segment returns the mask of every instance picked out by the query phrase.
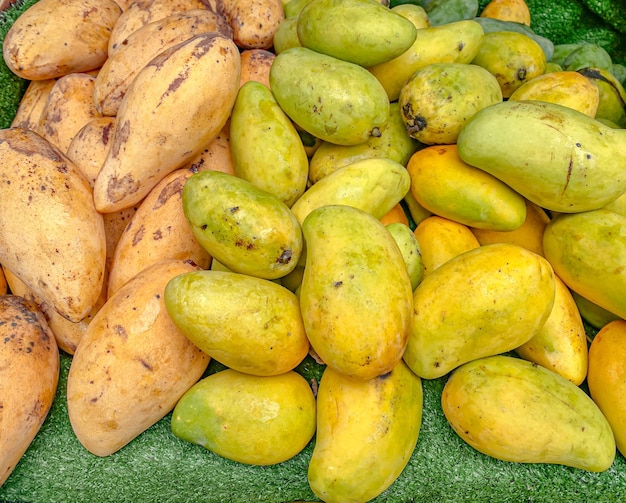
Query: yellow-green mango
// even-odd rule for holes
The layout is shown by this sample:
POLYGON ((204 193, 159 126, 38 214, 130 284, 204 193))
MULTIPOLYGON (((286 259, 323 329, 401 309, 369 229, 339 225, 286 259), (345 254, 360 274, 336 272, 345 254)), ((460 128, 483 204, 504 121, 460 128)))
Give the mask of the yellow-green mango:
POLYGON ((419 69, 433 63, 445 63, 452 62, 464 64, 470 63, 476 55, 482 43, 484 36, 484 31, 480 24, 473 20, 460 20, 436 26, 432 26, 418 29, 418 33, 415 41, 412 46, 399 56, 387 62, 369 67, 369 71, 379 80, 386 91, 391 102, 398 99, 402 88, 410 77, 419 69))
POLYGON ((400 110, 399 103, 395 101, 390 104, 390 115, 386 126, 380 130, 380 136, 370 136, 365 142, 355 145, 338 145, 328 142, 322 142, 310 158, 309 167, 309 182, 313 184, 318 182, 322 178, 343 166, 362 159, 383 157, 397 162, 405 166, 412 154, 424 146, 408 135, 400 110))
POLYGON ((410 177, 405 167, 395 161, 384 158, 372 158, 359 160, 342 167, 326 176, 310 187, 292 206, 291 210, 301 224, 309 213, 319 207, 330 204, 337 204, 348 205, 366 211, 379 219, 392 209, 403 198, 410 188, 410 177))
POLYGON ((352 380, 329 367, 325 368, 320 381, 317 396, 317 427, 316 442, 308 467, 308 479, 310 487, 319 498, 328 503, 363 503, 376 497, 391 485, 403 471, 417 443, 422 419, 423 392, 421 379, 411 372, 401 361, 387 374, 365 381, 352 380))
POLYGON ((626 128, 626 91, 620 81, 609 71, 604 69, 591 67, 592 68, 583 68, 578 71, 596 85, 599 90, 599 103, 596 112, 595 118, 607 120, 617 125, 622 128, 626 128))
POLYGON ((562 214, 552 220, 545 229, 543 243, 545 256, 550 262, 556 274, 573 290, 591 302, 622 318, 626 318, 626 270, 623 266, 626 262, 626 217, 606 209, 599 209, 575 214, 562 214))
POLYGON ((571 289, 571 293, 582 317, 588 324, 597 329, 599 329, 610 322, 621 318, 618 316, 601 307, 585 298, 571 289))
POLYGON ((303 248, 302 232, 298 221, 288 207, 275 196, 238 177, 217 171, 202 171, 192 175, 185 183, 182 196, 183 210, 197 240, 212 256, 232 271, 268 279, 280 278, 290 272, 296 266, 303 248))
POLYGON ((314 210, 305 218, 302 227, 307 249, 305 266, 300 291, 300 306, 306 332, 313 349, 326 364, 342 374, 358 379, 371 379, 389 372, 399 362, 406 347, 412 310, 412 296, 411 281, 402 255, 392 235, 377 218, 359 209, 344 205, 326 205, 314 210))
POLYGON ((443 376, 459 366, 472 360, 513 350, 531 339, 547 320, 553 306, 555 294, 555 282, 552 268, 546 259, 518 245, 506 243, 497 243, 472 249, 450 259, 426 276, 414 291, 412 320, 408 344, 403 358, 414 372, 422 378, 431 379, 443 376))
POLYGON ((316 402, 311 388, 305 378, 293 371, 274 376, 256 376, 239 372, 232 369, 224 369, 201 379, 182 396, 174 409, 171 420, 171 428, 174 435, 181 439, 201 446, 225 458, 242 463, 263 466, 276 464, 288 460, 300 452, 313 437, 316 427, 316 402))
POLYGON ((427 145, 456 143, 459 132, 469 119, 479 111, 491 105, 502 102, 502 92, 495 76, 485 69, 477 65, 457 63, 434 63, 417 70, 407 81, 401 90, 398 100, 402 116, 409 136, 427 145))
POLYGON ((495 177, 478 168, 469 165, 459 158, 457 146, 453 144, 431 146, 417 151, 410 159, 406 167, 411 179, 411 192, 420 204, 434 214, 469 226, 496 231, 512 231, 519 228, 524 223, 526 216, 526 201, 521 195, 495 177))
POLYGON ((172 320, 188 339, 210 356, 226 366, 235 370, 259 376, 276 375, 294 369, 308 353, 309 343, 304 328, 297 297, 289 290, 269 280, 232 272, 210 270, 201 270, 179 275, 168 282, 165 291, 165 305, 172 320))
POLYGON ((297 17, 286 17, 280 24, 274 33, 273 46, 275 54, 278 54, 292 47, 302 47, 297 35, 297 17))
POLYGON ((413 290, 417 287, 424 275, 424 266, 422 258, 421 249, 420 245, 414 233, 408 225, 400 222, 395 222, 386 225, 387 230, 391 233, 403 256, 411 281, 411 286, 413 290))
POLYGON ((409 3, 400 3, 391 8, 392 12, 399 14, 412 22, 416 29, 426 28, 430 27, 430 22, 427 11, 420 5, 409 3))
POLYGON ((612 466, 616 453, 616 443, 610 425, 598 406, 583 390, 558 374, 542 366, 509 356, 497 355, 468 362, 453 372, 444 387, 441 399, 443 411, 450 425, 461 438, 478 451, 495 458, 510 462, 556 464, 593 472, 603 472, 612 466))
POLYGON ((288 116, 305 131, 322 140, 342 145, 353 145, 367 141, 372 136, 378 136, 389 120, 389 102, 386 92, 376 78, 364 68, 359 65, 345 61, 302 47, 292 47, 278 54, 274 60, 270 70, 270 86, 278 103, 288 116))
POLYGON ((323 54, 366 67, 386 62, 400 55, 412 45, 417 36, 417 30, 412 22, 375 0, 311 0, 301 10, 298 16, 297 27, 298 38, 303 46, 323 54))
POLYGON ((301 139, 292 122, 279 106, 269 88, 261 82, 249 81, 240 87, 230 117, 230 140, 234 174, 267 192, 272 193, 289 207, 304 193, 308 181, 309 160, 301 139))
POLYGON ((311 0, 288 0, 285 5, 284 3, 285 18, 293 18, 297 19, 300 12, 311 0))
POLYGON ((482 169, 498 178, 531 201, 548 210, 567 213, 579 212, 599 208, 614 200, 626 191, 626 130, 613 129, 578 111, 558 104, 539 101, 504 101, 477 112, 465 125, 459 135, 457 142, 459 156, 467 163, 482 169))

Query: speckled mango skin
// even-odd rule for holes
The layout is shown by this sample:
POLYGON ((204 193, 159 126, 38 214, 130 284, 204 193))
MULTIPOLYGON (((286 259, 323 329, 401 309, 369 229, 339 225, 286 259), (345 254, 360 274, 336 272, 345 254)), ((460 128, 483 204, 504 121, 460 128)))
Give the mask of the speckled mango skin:
POLYGON ((299 374, 293 371, 274 376, 256 376, 239 372, 232 369, 226 369, 199 380, 180 400, 173 411, 171 425, 173 434, 182 439, 201 446, 221 456, 241 463, 265 466, 283 462, 299 453, 313 437, 316 427, 316 400, 308 382, 299 374))
POLYGON ((326 367, 319 384, 317 399, 317 426, 316 443, 308 466, 308 481, 313 492, 324 501, 330 503, 357 503, 369 501, 377 496, 393 483, 405 467, 416 445, 421 427, 423 396, 421 380, 402 361, 388 373, 367 381, 356 381, 337 372, 330 367, 326 367))
POLYGON ((274 279, 284 276, 294 269, 302 252, 303 240, 300 224, 288 207, 276 196, 257 187, 244 179, 216 171, 203 171, 195 174, 188 179, 183 188, 183 210, 197 240, 211 256, 233 271, 267 279, 274 279))
POLYGON ((539 365, 509 356, 497 355, 468 362, 453 372, 443 389, 441 401, 445 416, 456 433, 470 445, 482 453, 502 460, 515 462, 559 464, 593 472, 603 472, 612 465, 616 452, 615 439, 609 423, 599 408, 583 390, 558 374, 539 365))
POLYGON ((304 273, 300 290, 300 305, 307 335, 313 348, 326 364, 343 374, 358 379, 370 379, 389 372, 400 360, 406 345, 411 317, 412 297, 411 281, 402 255, 393 237, 379 220, 362 210, 342 205, 328 205, 316 209, 307 216, 302 225, 307 249, 304 273))
POLYGON ((403 358, 412 370, 422 378, 431 379, 443 376, 459 366, 472 360, 512 350, 528 341, 543 325, 551 312, 555 295, 555 282, 552 268, 546 259, 518 245, 503 243, 481 246, 462 253, 444 263, 425 277, 414 292, 412 321, 408 344, 403 358))

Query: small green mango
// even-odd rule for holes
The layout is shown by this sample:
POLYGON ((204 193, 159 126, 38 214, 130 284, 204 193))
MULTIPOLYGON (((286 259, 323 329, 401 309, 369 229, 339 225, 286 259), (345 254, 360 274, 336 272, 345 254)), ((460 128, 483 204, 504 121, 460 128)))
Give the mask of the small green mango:
POLYGON ((608 71, 612 71, 612 59, 609 53, 602 47, 596 44, 588 43, 583 43, 568 54, 563 61, 562 66, 564 70, 578 71, 583 68, 591 67, 598 68, 608 71))
POLYGON ((424 275, 424 266, 422 258, 420 245, 414 233, 408 225, 400 222, 396 222, 386 225, 387 230, 391 233, 403 256, 411 280, 411 284, 413 291, 419 285, 424 275))
POLYGON ((232 369, 224 369, 202 379, 189 389, 181 398, 174 409, 171 420, 171 428, 174 435, 181 439, 203 447, 225 458, 242 463, 263 466, 276 464, 288 460, 300 452, 313 437, 316 427, 316 400, 311 388, 305 378, 293 371, 274 376, 256 376, 239 372, 232 369))
POLYGON ((626 130, 611 128, 579 111, 554 103, 535 101, 505 101, 479 111, 465 125, 459 134, 457 143, 459 156, 468 164, 480 168, 498 178, 531 201, 543 208, 558 212, 578 212, 599 208, 614 200, 626 191, 626 130))
POLYGON ((295 268, 302 252, 303 242, 300 224, 288 207, 275 196, 238 177, 217 171, 202 171, 192 175, 185 183, 182 195, 183 211, 198 242, 216 259, 232 271, 268 279, 280 278, 295 268))
POLYGON ((230 118, 230 139, 234 173, 237 176, 274 195, 289 207, 304 193, 308 181, 309 160, 299 134, 290 119, 282 110, 276 101, 270 89, 265 85, 256 81, 248 81, 240 87, 230 118))
POLYGON ((292 47, 278 54, 274 60, 270 70, 270 86, 278 103, 288 116, 305 131, 322 140, 341 145, 353 145, 367 141, 372 136, 378 136, 389 120, 389 102, 386 92, 376 78, 362 66, 319 53, 304 47, 292 47))
POLYGON ((616 456, 616 443, 610 424, 594 401, 579 387, 551 370, 518 358, 498 355, 471 361, 454 371, 444 386, 441 399, 443 411, 450 425, 460 437, 479 452, 505 461, 527 463, 547 463, 563 465, 594 472, 601 472, 610 468, 616 456))
POLYGON ((274 33, 273 46, 275 54, 279 54, 292 47, 301 47, 301 45, 297 35, 297 17, 286 17, 279 25, 274 33))
POLYGON ((212 270, 201 270, 188 274, 182 274, 170 280, 165 289, 165 304, 171 318, 184 335, 203 351, 221 363, 232 369, 260 376, 275 375, 294 369, 308 353, 309 343, 305 333, 297 297, 289 290, 269 280, 232 272, 212 270))
POLYGON ((388 61, 400 55, 412 45, 417 36, 417 31, 412 22, 375 0, 311 0, 301 11, 298 17, 297 32, 302 46, 339 59, 367 67, 388 61))

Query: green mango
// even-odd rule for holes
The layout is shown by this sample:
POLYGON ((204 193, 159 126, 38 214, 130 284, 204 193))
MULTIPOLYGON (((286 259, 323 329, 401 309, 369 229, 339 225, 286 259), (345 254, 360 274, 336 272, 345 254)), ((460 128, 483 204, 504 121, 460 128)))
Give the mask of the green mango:
POLYGON ((599 208, 614 200, 626 190, 626 130, 613 129, 579 111, 554 103, 535 101, 505 101, 480 110, 465 124, 458 137, 458 153, 462 160, 491 174, 542 208, 558 212, 578 212, 599 208))
POLYGON ((403 256, 411 281, 411 285, 414 291, 422 280, 424 273, 424 266, 422 258, 420 245, 414 233, 408 225, 400 222, 395 222, 390 224, 386 225, 387 230, 391 233, 403 256))
POLYGON ((269 280, 232 272, 213 270, 201 270, 188 274, 180 274, 168 282, 164 295, 165 304, 171 318, 184 335, 204 352, 229 368, 254 375, 275 375, 292 370, 308 355, 309 343, 304 330, 298 299, 291 291, 269 280))
POLYGON ((585 298, 581 295, 574 291, 571 291, 572 296, 580 313, 580 314, 584 321, 596 329, 600 329, 605 325, 613 321, 620 319, 620 317, 601 307, 585 298))
POLYGON ((411 21, 393 11, 376 0, 311 0, 300 12, 297 23, 297 33, 302 46, 336 58, 367 67, 388 61, 400 55, 412 45, 417 36, 417 30, 411 21))
POLYGON ((408 135, 400 110, 398 102, 391 102, 390 107, 390 113, 389 120, 385 128, 380 131, 380 136, 372 136, 365 142, 355 145, 338 145, 328 142, 322 142, 310 158, 309 167, 309 182, 315 184, 324 177, 342 167, 357 161, 370 158, 386 158, 405 166, 413 153, 419 149, 425 146, 408 135))
POLYGON ((301 11, 311 0, 289 0, 284 6, 285 18, 297 18, 301 11))
POLYGON ((441 398, 443 412, 454 431, 465 441, 479 452, 504 461, 527 463, 558 464, 593 472, 601 472, 610 469, 616 454, 616 443, 610 424, 596 403, 581 388, 549 369, 515 357, 496 355, 467 363, 453 372, 444 387, 441 398))
POLYGON ((300 290, 300 306, 306 332, 312 347, 323 361, 338 372, 356 379, 367 380, 385 374, 394 368, 401 359, 406 346, 412 309, 412 296, 411 281, 402 255, 393 237, 379 220, 362 210, 344 205, 326 205, 312 211, 304 220, 302 229, 306 244, 306 262, 300 290))
POLYGON ((202 171, 192 175, 185 183, 182 195, 183 211, 198 242, 216 259, 232 271, 268 279, 280 278, 290 272, 296 265, 302 252, 303 242, 300 224, 287 206, 275 196, 236 176, 216 171, 202 171))
POLYGON ((357 381, 340 374, 330 367, 325 368, 320 380, 317 397, 317 427, 316 442, 308 466, 307 476, 311 490, 326 503, 361 503, 372 500, 386 489, 399 477, 409 460, 418 440, 422 419, 423 396, 422 381, 401 362, 387 374, 367 381, 357 381))
POLYGON ((278 103, 288 116, 305 131, 322 140, 342 145, 353 145, 367 141, 372 136, 378 136, 389 120, 389 100, 384 89, 375 77, 361 66, 319 53, 304 47, 293 47, 278 54, 274 60, 270 70, 270 86, 278 103))
POLYGON ((275 54, 279 54, 292 47, 300 47, 301 45, 297 35, 297 17, 290 17, 284 19, 279 25, 274 33, 273 46, 275 54))
POLYGON ((402 200, 410 188, 411 180, 406 168, 397 162, 384 158, 373 158, 360 160, 342 167, 326 176, 313 185, 294 203, 291 210, 301 224, 309 214, 319 207, 330 204, 339 204, 346 205, 360 209, 380 219, 402 200))
POLYGON ((478 0, 416 0, 417 4, 422 6, 427 11, 431 26, 437 26, 453 22, 472 19, 477 15, 479 7, 478 0))
POLYGON ((564 64, 565 60, 571 53, 586 43, 583 42, 579 42, 575 43, 567 43, 557 44, 553 45, 553 52, 551 57, 547 58, 550 61, 556 64, 558 64, 562 67, 564 64))
POLYGON ((609 53, 599 45, 590 43, 584 43, 579 46, 569 53, 564 59, 562 64, 563 70, 577 71, 583 68, 591 67, 598 68, 608 71, 612 70, 612 59, 609 53))
POLYGON ((613 63, 611 67, 610 71, 613 75, 622 85, 622 86, 626 84, 626 65, 621 64, 617 63, 613 63))
POLYGON ((316 427, 316 402, 311 387, 304 377, 294 371, 272 376, 258 376, 242 373, 229 368, 203 378, 190 388, 181 398, 174 409, 171 419, 172 433, 180 439, 201 446, 222 457, 245 464, 265 466, 280 463, 293 457, 304 449, 313 437, 316 427))
POLYGON ((277 103, 270 89, 265 85, 256 81, 248 81, 240 87, 230 116, 230 140, 234 174, 260 188, 274 195, 289 207, 304 193, 308 181, 309 160, 301 139, 292 122, 277 103))
POLYGON ((593 303, 621 318, 626 318, 626 272, 623 266, 626 260, 626 217, 605 208, 573 214, 561 214, 549 222, 544 232, 543 244, 545 255, 552 265, 555 272, 569 288, 593 303))

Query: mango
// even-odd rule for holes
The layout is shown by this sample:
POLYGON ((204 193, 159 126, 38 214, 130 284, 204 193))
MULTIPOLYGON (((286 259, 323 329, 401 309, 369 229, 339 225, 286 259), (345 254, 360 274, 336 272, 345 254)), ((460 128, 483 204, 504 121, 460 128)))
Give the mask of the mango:
POLYGON ((298 38, 303 46, 323 54, 366 67, 371 66, 388 61, 400 55, 412 45, 417 36, 417 30, 412 22, 376 0, 312 0, 303 7, 298 16, 297 27, 298 38))
POLYGON ((614 200, 626 191, 626 178, 623 174, 626 168, 626 130, 613 129, 580 112, 558 104, 538 101, 505 101, 479 111, 464 125, 457 142, 459 156, 467 163, 477 167, 495 176, 528 199, 545 209, 560 212, 578 212, 599 208, 614 200))
POLYGON ((490 0, 480 13, 480 17, 484 17, 519 23, 528 26, 531 24, 531 17, 529 8, 524 0, 490 0))
POLYGON ((573 290, 587 299, 621 318, 626 317, 626 300, 624 296, 626 285, 626 273, 623 266, 626 255, 626 218, 605 208, 591 211, 573 214, 562 214, 552 220, 547 226, 544 233, 544 254, 552 265, 556 274, 573 290))
POLYGON ((496 77, 480 66, 460 63, 434 63, 415 71, 402 88, 398 100, 405 125, 410 136, 427 145, 456 143, 460 130, 473 115, 484 108, 502 101, 502 93, 496 77))
POLYGON ((463 253, 447 261, 425 277, 414 292, 412 322, 407 346, 403 359, 419 377, 430 379, 441 377, 464 363, 480 358, 510 351, 530 340, 545 323, 552 309, 555 295, 555 283, 553 270, 546 259, 516 245, 504 243, 481 246, 463 253))
POLYGON ((424 267, 421 252, 421 247, 409 225, 401 222, 393 222, 385 226, 396 242, 403 256, 411 282, 412 291, 417 287, 424 275, 424 267))
POLYGON ((278 54, 292 47, 302 47, 297 35, 297 17, 288 17, 282 21, 274 33, 273 46, 275 54, 278 54))
POLYGON ((291 291, 268 280, 231 272, 201 270, 177 276, 168 282, 165 291, 165 305, 173 321, 188 339, 210 356, 230 368, 255 375, 277 375, 294 369, 308 353, 309 343, 304 330, 298 299, 291 291))
POLYGON ((253 185, 244 179, 216 171, 201 171, 191 176, 184 184, 182 198, 183 210, 197 240, 213 257, 233 271, 268 279, 278 278, 290 272, 296 265, 302 252, 303 242, 300 224, 287 206, 275 196, 253 185))
POLYGON ((421 380, 401 361, 387 374, 365 381, 356 381, 337 372, 331 367, 326 367, 320 380, 317 397, 317 427, 316 442, 308 467, 308 481, 313 492, 324 501, 330 503, 357 503, 369 501, 380 494, 394 482, 406 466, 418 440, 422 417, 423 393, 421 380))
POLYGON ((616 444, 610 425, 598 406, 583 390, 558 374, 541 366, 511 356, 497 355, 468 362, 453 372, 444 387, 441 399, 443 411, 453 430, 472 447, 486 455, 510 462, 559 464, 593 472, 603 472, 612 466, 616 452, 616 444))
POLYGON ((314 210, 305 218, 302 227, 307 249, 305 266, 300 291, 300 306, 306 332, 313 349, 326 364, 342 374, 361 380, 371 379, 389 372, 401 359, 407 343, 412 305, 411 281, 402 255, 393 237, 377 218, 359 209, 343 205, 326 205, 314 210))
POLYGON ((526 219, 526 204, 523 197, 495 177, 479 169, 469 165, 459 158, 457 146, 453 144, 432 146, 420 150, 412 155, 407 165, 407 169, 411 180, 411 192, 420 204, 433 213, 468 226, 499 231, 511 231, 520 227, 526 219))
POLYGON ((389 100, 384 89, 375 77, 364 68, 358 65, 302 47, 292 47, 278 54, 273 63, 270 72, 270 86, 277 101, 283 110, 295 123, 314 136, 323 140, 342 145, 352 145, 367 141, 370 136, 379 136, 389 118, 389 100))
POLYGON ((299 453, 312 438, 316 427, 316 404, 314 395, 307 381, 299 374, 293 371, 274 376, 255 376, 226 368, 200 380, 183 395, 174 409, 171 420, 171 428, 174 435, 181 439, 201 446, 225 458, 245 464, 266 466, 283 462, 299 453))
POLYGON ((621 318, 585 298, 576 292, 572 290, 570 292, 577 306, 583 320, 593 328, 600 329, 610 322, 621 318))
POLYGON ((599 120, 607 120, 621 128, 626 127, 626 91, 622 83, 609 71, 604 69, 592 67, 589 67, 577 70, 599 88, 599 103, 596 111, 595 118, 599 120))
POLYGON ((309 161, 298 132, 289 118, 282 110, 276 101, 270 89, 265 85, 256 81, 248 81, 239 90, 230 117, 230 135, 232 156, 235 175, 274 195, 289 207, 305 192, 308 177, 309 161))
POLYGON ((461 20, 436 26, 431 26, 418 29, 418 35, 412 46, 399 56, 387 62, 369 67, 369 71, 380 81, 392 102, 398 99, 402 88, 414 72, 432 63, 457 63, 466 64, 471 62, 477 53, 483 40, 484 34, 482 27, 473 20, 461 20))

